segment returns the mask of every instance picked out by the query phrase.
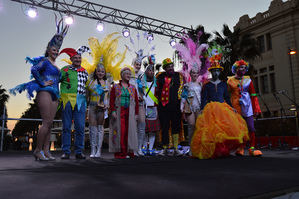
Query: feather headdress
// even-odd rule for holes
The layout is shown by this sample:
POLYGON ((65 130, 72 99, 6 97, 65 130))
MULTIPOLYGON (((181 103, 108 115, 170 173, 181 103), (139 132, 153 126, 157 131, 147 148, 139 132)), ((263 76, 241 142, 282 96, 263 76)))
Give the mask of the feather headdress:
POLYGON ((135 62, 142 64, 142 60, 146 57, 150 56, 155 49, 155 45, 152 44, 152 40, 148 39, 149 33, 145 32, 141 36, 139 32, 138 32, 136 36, 136 40, 134 40, 134 38, 130 36, 129 40, 130 40, 129 44, 127 45, 125 45, 128 50, 134 57, 132 65, 134 65, 135 62))
POLYGON ((208 50, 209 55, 209 59, 211 66, 209 69, 209 71, 212 69, 219 69, 223 70, 224 68, 220 65, 223 55, 224 50, 223 50, 221 46, 214 44, 216 45, 214 45, 210 48, 208 50))
POLYGON ((49 42, 47 48, 54 46, 55 47, 59 50, 63 42, 63 40, 67 33, 69 28, 69 25, 65 25, 64 27, 63 18, 62 18, 58 21, 57 17, 55 14, 56 29, 56 33, 49 42))
POLYGON ((124 61, 127 50, 126 48, 124 52, 121 52, 123 53, 117 52, 118 42, 120 35, 115 38, 113 37, 119 33, 115 32, 108 35, 103 39, 101 43, 98 40, 98 39, 94 37, 90 37, 88 40, 89 45, 91 49, 91 53, 93 61, 91 65, 90 63, 87 68, 88 68, 88 72, 91 73, 97 68, 98 64, 100 64, 104 66, 106 73, 111 75, 114 81, 117 81, 121 79, 120 73, 121 71, 121 65, 124 61))
MULTIPOLYGON (((179 43, 178 43, 174 46, 182 60, 184 65, 182 71, 181 71, 186 81, 188 82, 191 80, 190 73, 191 70, 197 71, 199 72, 199 76, 197 80, 198 81, 203 81, 207 79, 208 73, 208 62, 201 58, 205 58, 203 54, 207 51, 208 47, 209 47, 208 44, 201 44, 199 45, 194 42, 189 36, 185 35, 182 39, 184 41, 184 45, 179 43), (206 61, 203 64, 202 61, 206 61)), ((197 36, 199 37, 202 35, 200 34, 197 36)))
MULTIPOLYGON (((115 82, 116 81, 120 80, 120 74, 121 68, 120 66, 124 60, 127 49, 122 53, 117 52, 118 42, 119 36, 115 38, 112 38, 119 33, 115 32, 108 35, 103 39, 101 43, 100 43, 98 39, 94 37, 90 37, 88 40, 90 51, 92 58, 92 63, 89 62, 86 58, 82 58, 82 67, 86 69, 88 73, 89 74, 93 73, 98 66, 99 65, 105 66, 104 67, 108 77, 110 74, 115 82)), ((71 61, 67 59, 62 59, 68 63, 71 63, 71 61)))

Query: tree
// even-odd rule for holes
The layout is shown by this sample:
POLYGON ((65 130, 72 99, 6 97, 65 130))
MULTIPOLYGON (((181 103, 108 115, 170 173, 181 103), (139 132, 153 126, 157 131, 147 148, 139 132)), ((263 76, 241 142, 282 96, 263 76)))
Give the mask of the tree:
MULTIPOLYGON (((22 136, 29 132, 30 133, 34 134, 37 132, 38 128, 38 126, 42 123, 39 121, 18 121, 15 126, 12 132, 13 136, 22 136)), ((27 118, 40 119, 41 117, 38 108, 36 100, 35 99, 33 103, 29 103, 29 108, 24 112, 22 114, 21 118, 27 118)))
MULTIPOLYGON (((237 29, 233 31, 231 31, 227 24, 223 24, 223 28, 221 33, 214 31, 215 37, 212 41, 223 47, 224 51, 228 52, 223 55, 223 63, 224 71, 222 75, 222 79, 227 79, 225 78, 229 75, 233 75, 231 73, 231 67, 234 63, 236 61, 240 59, 249 60, 253 60, 257 57, 260 56, 260 53, 257 41, 251 36, 253 35, 248 33, 242 34, 241 33, 240 29, 237 29)), ((250 69, 250 71, 253 71, 253 65, 250 69)))

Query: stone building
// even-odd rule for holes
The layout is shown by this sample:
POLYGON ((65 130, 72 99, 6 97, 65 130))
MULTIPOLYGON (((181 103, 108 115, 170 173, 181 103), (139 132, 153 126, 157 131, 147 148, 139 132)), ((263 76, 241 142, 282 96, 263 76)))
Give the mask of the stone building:
POLYGON ((250 18, 247 14, 240 17, 239 21, 234 28, 240 28, 241 34, 250 33, 257 39, 261 54, 260 58, 253 60, 249 60, 251 64, 253 64, 255 68, 254 74, 255 78, 255 87, 260 96, 259 98, 264 118, 266 116, 267 108, 271 111, 271 116, 280 116, 285 110, 286 115, 294 115, 294 112, 289 109, 293 106, 292 100, 298 104, 299 102, 299 57, 298 52, 299 42, 299 0, 289 0, 285 1, 279 0, 273 0, 270 5, 268 10, 262 13, 257 13, 256 17, 250 18), (290 50, 295 50, 298 54, 290 55, 290 50), (283 93, 288 95, 291 99, 290 101, 283 93), (278 100, 280 100, 283 108, 282 110, 278 100))

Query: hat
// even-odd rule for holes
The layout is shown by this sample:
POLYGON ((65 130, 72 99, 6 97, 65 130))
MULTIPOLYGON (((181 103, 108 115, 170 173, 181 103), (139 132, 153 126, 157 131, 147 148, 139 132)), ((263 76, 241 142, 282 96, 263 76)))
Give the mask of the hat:
POLYGON ((62 44, 63 40, 66 35, 69 28, 69 25, 64 26, 64 25, 62 17, 59 21, 57 21, 57 17, 55 14, 56 29, 56 33, 49 42, 47 46, 47 49, 54 46, 56 48, 59 50, 62 44))
POLYGON ((169 58, 167 58, 163 60, 162 64, 162 68, 165 69, 165 67, 171 64, 173 64, 172 60, 169 58))
POLYGON ((243 60, 239 60, 235 62, 232 67, 232 73, 235 74, 237 70, 237 68, 239 68, 241 66, 246 66, 246 73, 248 71, 249 67, 249 63, 243 60))
POLYGON ((84 53, 85 52, 90 52, 90 49, 86 46, 82 46, 77 49, 79 50, 76 50, 72 48, 64 48, 59 54, 65 53, 69 55, 70 59, 71 58, 76 55, 80 55, 84 53))
POLYGON ((222 72, 224 69, 220 64, 222 57, 223 53, 222 53, 223 51, 221 47, 222 46, 214 45, 216 46, 212 46, 212 48, 208 49, 209 53, 209 57, 210 65, 211 65, 208 70, 211 71, 213 69, 221 69, 222 72))

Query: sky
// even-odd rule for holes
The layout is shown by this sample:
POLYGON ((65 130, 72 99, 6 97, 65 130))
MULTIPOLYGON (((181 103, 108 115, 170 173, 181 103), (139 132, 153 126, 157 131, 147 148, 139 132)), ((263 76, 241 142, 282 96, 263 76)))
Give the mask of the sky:
MULTIPOLYGON (((38 17, 34 19, 28 18, 24 13, 26 6, 20 4, 9 0, 0 0, 0 84, 3 88, 8 89, 12 88, 19 84, 29 81, 30 73, 30 65, 25 63, 24 58, 27 56, 34 57, 39 56, 44 54, 48 42, 55 33, 54 11, 38 8, 38 17)), ((142 15, 153 18, 188 27, 200 25, 204 25, 206 32, 221 31, 223 24, 227 24, 232 29, 242 15, 248 14, 250 18, 255 16, 259 12, 264 12, 268 10, 271 0, 187 0, 183 1, 175 0, 153 0, 149 1, 141 0, 87 0, 93 2, 142 15)), ((97 37, 100 41, 108 34, 116 31, 120 32, 123 27, 112 24, 106 24, 104 32, 97 32, 95 28, 97 21, 75 16, 75 23, 71 26, 62 46, 62 48, 71 47, 75 49, 82 45, 87 45, 88 38, 92 36, 97 37)), ((30 102, 25 93, 14 96, 11 95, 7 106, 9 118, 19 118, 23 112, 27 109, 30 102)), ((156 47, 155 53, 157 62, 161 62, 165 58, 173 56, 173 50, 168 43, 170 38, 158 35, 154 35, 154 43, 156 47)), ((130 43, 125 38, 121 38, 119 45, 119 51, 124 51, 124 45, 130 43)), ((66 64, 60 60, 66 56, 61 55, 57 60, 58 66, 62 68, 66 64)), ((125 63, 129 65, 133 57, 132 54, 127 53, 125 63)), ((9 121, 8 126, 12 131, 15 122, 9 121)), ((131 30, 135 36, 137 31, 131 30)))

